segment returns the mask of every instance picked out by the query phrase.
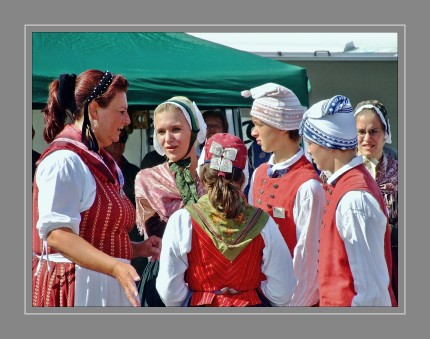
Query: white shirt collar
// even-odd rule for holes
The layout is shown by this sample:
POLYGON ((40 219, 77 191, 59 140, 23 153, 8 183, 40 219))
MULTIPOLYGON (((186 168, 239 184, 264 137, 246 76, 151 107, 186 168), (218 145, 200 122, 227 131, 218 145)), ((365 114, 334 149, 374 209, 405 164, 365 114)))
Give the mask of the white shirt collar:
POLYGON ((271 155, 268 161, 268 165, 272 167, 272 165, 274 170, 279 170, 284 169, 290 167, 294 164, 301 158, 304 153, 303 149, 301 147, 298 152, 295 155, 288 159, 280 163, 275 163, 274 160, 274 154, 271 155))
POLYGON ((331 184, 336 180, 343 174, 349 170, 363 163, 363 159, 361 155, 357 155, 359 156, 354 157, 349 163, 343 166, 329 177, 327 181, 328 184, 331 184))

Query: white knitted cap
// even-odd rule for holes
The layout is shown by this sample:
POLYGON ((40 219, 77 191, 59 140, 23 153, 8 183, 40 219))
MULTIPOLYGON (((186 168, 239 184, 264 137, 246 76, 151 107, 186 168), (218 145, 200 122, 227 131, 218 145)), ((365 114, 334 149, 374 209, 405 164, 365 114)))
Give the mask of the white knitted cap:
POLYGON ((301 105, 299 100, 295 94, 289 89, 281 85, 273 83, 266 83, 266 84, 247 90, 241 92, 242 96, 247 97, 251 96, 254 100, 250 113, 250 115, 260 120, 264 123, 272 127, 282 130, 293 130, 298 129, 306 108, 301 105))

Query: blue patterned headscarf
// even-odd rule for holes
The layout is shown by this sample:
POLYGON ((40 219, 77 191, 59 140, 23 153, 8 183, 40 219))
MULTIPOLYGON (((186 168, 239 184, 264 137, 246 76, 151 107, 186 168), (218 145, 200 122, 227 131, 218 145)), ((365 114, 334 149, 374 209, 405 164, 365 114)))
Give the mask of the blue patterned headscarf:
POLYGON ((300 127, 300 134, 310 141, 325 147, 332 149, 339 149, 343 150, 354 149, 357 147, 357 134, 356 125, 350 100, 346 97, 341 95, 337 95, 329 99, 321 101, 313 105, 304 114, 300 127))

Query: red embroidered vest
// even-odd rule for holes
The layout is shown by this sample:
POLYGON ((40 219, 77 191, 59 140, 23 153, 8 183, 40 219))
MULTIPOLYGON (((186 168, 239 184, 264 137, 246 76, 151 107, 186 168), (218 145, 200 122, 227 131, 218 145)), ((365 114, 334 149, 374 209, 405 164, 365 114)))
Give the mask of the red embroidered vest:
POLYGON ((283 237, 287 244, 293 258, 294 250, 297 243, 296 228, 294 220, 293 209, 297 191, 303 183, 311 179, 320 180, 314 168, 307 158, 303 155, 296 163, 291 166, 286 174, 278 178, 271 178, 267 176, 268 163, 261 164, 256 170, 253 187, 253 202, 254 206, 258 207, 270 214, 277 224, 283 237), (273 207, 280 207, 284 209, 285 214, 285 218, 281 218, 274 216, 273 207))
POLYGON ((235 259, 231 262, 220 253, 213 244, 212 240, 198 224, 192 218, 192 245, 190 253, 188 253, 188 268, 186 272, 186 280, 193 293, 191 300, 190 306, 201 306, 199 305, 228 307, 233 306, 241 307, 260 304, 261 302, 256 291, 260 287, 262 271, 261 273, 262 253, 264 246, 264 242, 260 234, 251 241, 235 259), (236 294, 217 294, 225 287, 231 288, 240 292, 236 294))
MULTIPOLYGON (((100 155, 104 158, 104 163, 96 156, 94 152, 90 152, 80 141, 80 136, 72 126, 67 126, 55 139, 62 138, 73 139, 69 141, 61 140, 54 140, 41 156, 39 161, 43 160, 46 156, 57 150, 70 150, 78 154, 94 176, 96 184, 96 194, 94 203, 89 209, 81 213, 80 231, 79 235, 95 247, 107 254, 117 258, 131 259, 131 245, 128 233, 133 227, 135 220, 135 210, 132 203, 121 190, 118 178, 117 167, 114 160, 104 149, 100 149, 100 155)), ((42 251, 42 242, 38 234, 36 225, 39 218, 38 211, 38 188, 34 180, 33 197, 33 252, 40 255, 42 251)), ((56 253, 52 248, 48 248, 48 253, 56 253)))
MULTIPOLYGON (((378 202, 382 211, 387 217, 387 212, 383 198, 379 188, 375 181, 363 165, 360 165, 348 171, 339 178, 334 186, 328 185, 324 185, 327 202, 327 207, 323 219, 323 226, 321 231, 318 276, 320 299, 320 306, 351 306, 353 298, 356 294, 354 287, 353 279, 349 264, 345 247, 337 229, 335 219, 336 209, 339 202, 346 193, 353 190, 359 190, 369 192, 378 202)), ((391 249, 390 230, 387 218, 386 232, 384 238, 384 250, 389 276, 391 278, 391 249)), ((397 306, 393 291, 390 283, 388 288, 393 306, 397 306)))

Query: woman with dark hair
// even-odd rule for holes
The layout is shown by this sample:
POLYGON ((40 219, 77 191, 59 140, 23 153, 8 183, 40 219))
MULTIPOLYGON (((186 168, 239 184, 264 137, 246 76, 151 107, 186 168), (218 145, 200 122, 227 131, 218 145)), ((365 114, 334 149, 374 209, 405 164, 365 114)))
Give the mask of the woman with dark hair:
POLYGON ((135 211, 132 203, 125 195, 123 189, 124 180, 121 171, 111 156, 103 148, 119 140, 121 130, 130 123, 126 93, 129 82, 122 76, 96 70, 88 70, 78 75, 62 74, 58 80, 51 81, 47 105, 44 109, 45 117, 44 139, 50 144, 40 157, 34 180, 33 195, 33 306, 140 306, 135 282, 140 278, 129 261, 134 257, 141 256, 157 258, 161 239, 154 237, 138 243, 130 242, 128 233, 134 225, 135 211))
POLYGON ((382 103, 376 100, 367 100, 359 103, 356 107, 354 113, 356 123, 358 138, 358 153, 363 156, 364 164, 372 176, 376 181, 380 189, 388 211, 389 221, 391 232, 392 275, 392 287, 397 300, 398 296, 398 193, 398 161, 389 153, 384 148, 385 144, 391 144, 391 131, 386 108, 382 103))
MULTIPOLYGON (((196 104, 188 98, 181 96, 175 96, 157 106, 154 112, 154 134, 153 138, 154 148, 157 153, 166 157, 167 161, 154 167, 140 170, 136 177, 135 184, 136 206, 137 210, 136 223, 141 232, 148 236, 155 235, 162 238, 165 226, 170 216, 177 210, 189 204, 195 203, 204 192, 204 188, 200 181, 196 170, 198 161, 196 151, 196 147, 206 139, 206 125, 196 104)), ((155 307, 165 306, 156 290, 155 283, 158 272, 159 262, 155 261, 148 263, 142 276, 139 287, 139 294, 141 298, 142 306, 155 307)))
POLYGON ((246 183, 244 171, 247 160, 247 148, 241 139, 230 134, 218 133, 207 140, 204 150, 204 162, 199 170, 201 180, 207 191, 197 202, 177 211, 170 217, 165 230, 160 258, 160 269, 156 284, 160 297, 167 306, 206 306, 210 307, 251 306, 288 306, 296 283, 294 276, 291 256, 278 228, 273 219, 261 209, 248 205, 242 189, 246 183))

